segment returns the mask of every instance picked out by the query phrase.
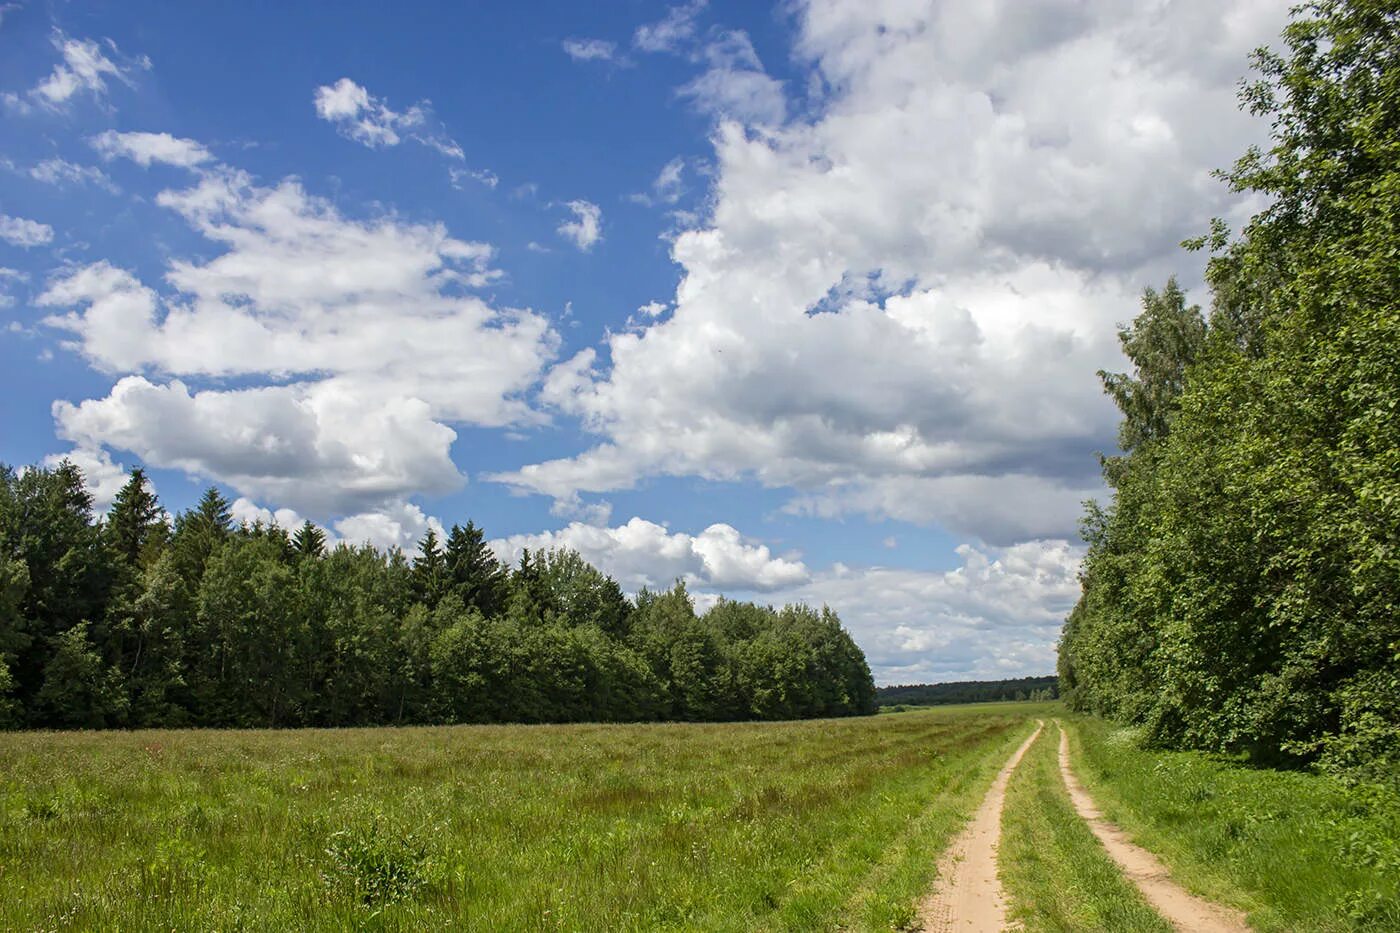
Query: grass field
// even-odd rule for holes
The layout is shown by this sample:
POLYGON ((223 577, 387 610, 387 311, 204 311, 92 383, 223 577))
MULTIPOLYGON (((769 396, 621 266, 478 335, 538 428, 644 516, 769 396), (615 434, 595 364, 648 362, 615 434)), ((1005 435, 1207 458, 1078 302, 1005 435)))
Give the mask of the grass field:
POLYGON ((738 725, 468 727, 262 732, 23 733, 6 735, 0 745, 0 929, 407 929, 450 924, 458 929, 890 929, 909 924, 941 851, 1043 707, 1019 704, 915 712, 862 719, 738 725))
POLYGON ((1262 931, 1400 931, 1400 798, 1379 788, 1349 787, 1334 778, 1314 774, 1254 769, 1223 757, 1189 752, 1162 752, 1138 748, 1133 732, 1091 717, 1061 716, 1069 731, 1075 770, 1106 814, 1165 862, 1175 878, 1198 893, 1245 910, 1252 928, 1262 931))
POLYGON ((891 930, 911 928, 917 902, 930 889, 938 855, 977 805, 996 771, 1042 717, 1047 727, 1011 779, 1005 803, 1000 871, 1012 915, 1029 931, 1152 931, 1169 929, 1122 878, 1071 806, 1057 770, 1055 717, 1070 731, 1075 768, 1107 814, 1167 862, 1174 876, 1198 893, 1245 910, 1256 930, 1400 930, 1400 807, 1394 799, 1314 775, 1253 770, 1217 756, 1140 750, 1128 731, 1047 704, 940 707, 861 719, 734 725, 467 727, 260 732, 8 733, 0 743, 0 930, 66 929, 891 930))

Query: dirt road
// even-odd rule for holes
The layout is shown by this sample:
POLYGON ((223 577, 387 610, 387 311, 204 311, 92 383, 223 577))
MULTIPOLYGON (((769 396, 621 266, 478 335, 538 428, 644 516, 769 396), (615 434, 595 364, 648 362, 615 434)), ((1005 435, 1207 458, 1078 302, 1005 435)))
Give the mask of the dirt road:
POLYGON ((1006 904, 997 873, 997 851, 1005 792, 1010 776, 1043 728, 1043 722, 1039 722, 1035 731, 1014 753, 999 773, 969 824, 950 846, 939 862, 935 889, 920 907, 919 917, 922 929, 928 933, 950 933, 957 931, 998 931, 1006 924, 1006 904))
POLYGON ((1089 826, 1127 878, 1133 882, 1152 906, 1179 930, 1197 933, 1247 933, 1250 929, 1239 912, 1205 900, 1192 894, 1171 879, 1165 867, 1153 854, 1131 842, 1123 831, 1105 819, 1070 767, 1068 735, 1060 726, 1059 761, 1062 775, 1076 810, 1089 826))

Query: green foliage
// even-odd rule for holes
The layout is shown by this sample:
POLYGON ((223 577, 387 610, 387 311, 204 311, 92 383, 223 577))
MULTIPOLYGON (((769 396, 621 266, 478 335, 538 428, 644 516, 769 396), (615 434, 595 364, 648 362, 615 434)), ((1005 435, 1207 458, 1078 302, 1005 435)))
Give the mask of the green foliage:
POLYGON ((883 707, 894 705, 938 705, 982 702, 1031 701, 1040 702, 1058 699, 1058 679, 1054 676, 1017 678, 997 681, 974 681, 877 687, 875 700, 883 707))
POLYGON ((194 508, 168 521, 140 471, 133 473, 104 522, 94 522, 80 472, 66 463, 54 470, 0 468, 0 554, 14 554, 0 561, 0 727, 321 726, 418 722, 451 723, 718 720, 852 715, 873 712, 873 686, 865 659, 833 613, 722 602, 713 613, 698 617, 682 585, 661 596, 643 592, 636 608, 615 582, 568 549, 524 554, 514 573, 502 565, 475 524, 453 526, 445 547, 429 530, 411 563, 399 552, 341 545, 327 551, 325 532, 307 521, 292 535, 274 524, 234 525, 228 500, 211 488, 194 508))
POLYGON ((1255 768, 1235 758, 1193 751, 1166 751, 1147 748, 1143 729, 1121 727, 1098 718, 1073 716, 1066 719, 1075 770, 1107 817, 1161 858, 1175 878, 1201 895, 1246 910, 1251 928, 1260 931, 1391 931, 1400 928, 1400 795, 1393 789, 1352 783, 1330 775, 1255 768))
POLYGON ((1299 8, 1285 34, 1287 54, 1256 53, 1260 79, 1245 89, 1244 103, 1274 126, 1273 146, 1248 152, 1224 178, 1236 189, 1265 197, 1267 205, 1228 246, 1217 224, 1208 276, 1215 300, 1203 337, 1180 298, 1151 295, 1123 343, 1137 372, 1105 380, 1124 413, 1123 456, 1105 462, 1114 497, 1111 507, 1088 512, 1083 597, 1068 620, 1061 641, 1060 686, 1073 705, 1142 725, 1152 743, 1246 752, 1260 762, 1316 763, 1374 777, 1400 773, 1400 710, 1396 665, 1400 652, 1400 310, 1400 197, 1400 6, 1393 2, 1327 0, 1299 8), (1133 387, 1161 384, 1145 408, 1133 387))
POLYGON ((52 656, 45 667, 43 683, 35 699, 37 708, 48 722, 63 727, 99 728, 121 724, 128 704, 120 672, 106 665, 88 639, 88 624, 84 622, 55 637, 52 656))

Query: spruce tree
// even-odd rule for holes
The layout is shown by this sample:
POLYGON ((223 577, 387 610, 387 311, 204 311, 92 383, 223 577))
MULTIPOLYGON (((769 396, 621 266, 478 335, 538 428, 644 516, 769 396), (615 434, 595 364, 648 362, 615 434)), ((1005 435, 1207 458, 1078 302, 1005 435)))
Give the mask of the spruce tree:
POLYGON ((310 520, 306 520, 297 530, 291 540, 292 549, 299 560, 320 558, 325 556, 326 546, 326 534, 310 520))
POLYGON ((420 541, 418 551, 412 565, 413 590, 415 599, 429 608, 434 608, 450 586, 446 557, 439 543, 439 539, 435 531, 430 527, 420 541))
POLYGON ((506 596, 507 571, 486 543, 483 531, 469 520, 465 526, 454 524, 450 530, 445 549, 446 566, 451 579, 452 590, 460 597, 465 607, 475 608, 487 617, 498 615, 504 607, 506 596))

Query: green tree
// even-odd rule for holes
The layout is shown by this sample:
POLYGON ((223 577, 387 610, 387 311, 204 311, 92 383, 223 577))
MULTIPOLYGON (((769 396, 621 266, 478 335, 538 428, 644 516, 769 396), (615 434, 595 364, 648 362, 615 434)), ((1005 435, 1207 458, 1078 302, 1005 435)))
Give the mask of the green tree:
POLYGON ((485 617, 494 617, 504 609, 508 594, 508 572, 485 542, 484 532, 469 520, 465 526, 454 524, 449 533, 445 547, 445 558, 452 589, 467 608, 474 608, 485 617))
POLYGON ((326 550, 326 537, 324 532, 308 519, 297 530, 291 539, 292 547, 300 560, 313 559, 319 559, 325 556, 326 550))
POLYGON ((1111 506, 1088 514, 1084 592, 1062 635, 1060 671, 1065 695, 1076 705, 1144 724, 1160 743, 1246 751, 1261 761, 1308 761, 1394 774, 1400 755, 1400 465, 1400 248, 1400 80, 1400 9, 1392 2, 1325 0, 1298 8, 1285 33, 1286 52, 1256 52, 1259 80, 1245 88, 1244 103, 1274 129, 1271 146, 1248 151, 1225 177, 1231 186, 1267 202, 1232 244, 1220 223, 1197 244, 1217 251, 1208 268, 1214 308, 1203 348, 1172 404, 1169 434, 1133 450, 1110 474, 1116 492, 1111 506))
POLYGON ((445 554, 434 529, 430 527, 419 542, 418 551, 413 561, 413 589, 415 598, 429 608, 434 608, 450 588, 451 583, 445 554))
POLYGON ((37 707, 45 722, 62 727, 100 728, 121 724, 127 711, 128 703, 120 672, 107 665, 89 640, 87 623, 80 623, 53 638, 53 651, 45 667, 43 683, 35 699, 37 707))

